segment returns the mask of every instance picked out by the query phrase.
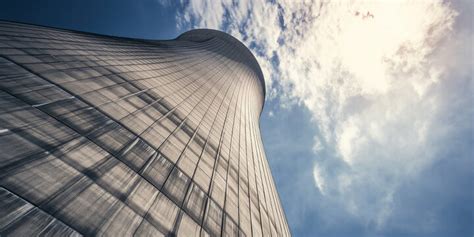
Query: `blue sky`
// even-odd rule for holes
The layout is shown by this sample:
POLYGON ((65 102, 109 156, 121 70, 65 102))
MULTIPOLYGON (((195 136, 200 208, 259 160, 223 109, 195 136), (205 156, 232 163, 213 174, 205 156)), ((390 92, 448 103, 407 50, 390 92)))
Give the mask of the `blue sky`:
POLYGON ((242 40, 255 54, 265 74, 268 96, 261 120, 261 130, 267 154, 293 236, 474 236, 474 167, 473 44, 473 5, 471 1, 341 1, 324 2, 307 0, 303 1, 159 0, 128 1, 122 0, 87 0, 71 2, 59 0, 37 1, 7 0, 0 3, 0 18, 4 19, 119 36, 154 39, 170 39, 189 29, 206 27, 223 30, 242 40))

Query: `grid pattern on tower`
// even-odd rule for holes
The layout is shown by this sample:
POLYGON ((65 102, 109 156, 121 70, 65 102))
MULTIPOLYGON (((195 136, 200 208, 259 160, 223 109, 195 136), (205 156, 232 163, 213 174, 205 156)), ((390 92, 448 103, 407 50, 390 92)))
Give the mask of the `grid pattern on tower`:
POLYGON ((103 36, 8 22, 0 23, 0 234, 28 235, 37 233, 72 235, 118 235, 239 236, 286 236, 290 234, 265 155, 259 131, 259 119, 264 100, 264 90, 259 73, 246 63, 247 54, 215 32, 210 32, 208 38, 199 42, 183 39, 168 41, 152 41, 103 36))

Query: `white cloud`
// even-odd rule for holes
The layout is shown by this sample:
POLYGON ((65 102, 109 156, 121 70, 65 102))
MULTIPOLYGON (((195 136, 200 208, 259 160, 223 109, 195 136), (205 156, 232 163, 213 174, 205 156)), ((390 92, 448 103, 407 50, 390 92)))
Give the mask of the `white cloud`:
MULTIPOLYGON (((316 188, 328 199, 339 200, 349 213, 359 218, 367 224, 382 228, 391 214, 393 199, 400 185, 412 179, 438 159, 437 152, 442 148, 435 146, 456 128, 439 120, 443 114, 451 110, 443 100, 448 92, 445 88, 455 74, 469 77, 473 55, 465 52, 471 50, 472 31, 461 34, 452 29, 458 14, 448 2, 427 0, 403 1, 283 1, 276 3, 264 1, 195 1, 188 4, 183 14, 178 17, 182 25, 192 24, 199 27, 221 28, 239 38, 253 50, 264 72, 270 97, 279 95, 286 106, 296 101, 303 104, 311 111, 314 122, 321 133, 316 135, 314 150, 317 154, 330 152, 329 157, 316 156, 313 174, 316 188), (464 52, 464 61, 459 61, 458 55, 452 52, 464 52), (277 56, 278 62, 272 60, 277 56)), ((469 95, 460 94, 458 100, 469 100, 469 95)), ((469 92, 473 92, 471 82, 469 92)))
POLYGON ((316 164, 313 168, 313 175, 316 186, 321 193, 325 194, 326 189, 326 185, 325 180, 322 176, 322 171, 319 165, 316 164))

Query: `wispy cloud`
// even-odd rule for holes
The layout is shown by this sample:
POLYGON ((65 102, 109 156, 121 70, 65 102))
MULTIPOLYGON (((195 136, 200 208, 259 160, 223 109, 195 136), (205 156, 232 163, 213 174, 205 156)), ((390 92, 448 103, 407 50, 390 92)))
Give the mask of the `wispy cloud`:
POLYGON ((314 180, 313 184, 322 194, 322 201, 338 202, 349 213, 376 229, 383 228, 392 214, 394 207, 394 199, 402 186, 416 178, 425 170, 440 159, 450 158, 441 155, 450 149, 460 130, 473 131, 472 120, 473 110, 471 106, 473 89, 472 80, 472 28, 455 28, 459 11, 445 1, 299 1, 196 1, 182 2, 184 9, 177 18, 181 27, 200 27, 217 28, 228 32, 241 40, 253 50, 266 77, 270 100, 278 95, 286 107, 296 102, 305 105, 311 113, 314 124, 321 133, 315 134, 314 180))

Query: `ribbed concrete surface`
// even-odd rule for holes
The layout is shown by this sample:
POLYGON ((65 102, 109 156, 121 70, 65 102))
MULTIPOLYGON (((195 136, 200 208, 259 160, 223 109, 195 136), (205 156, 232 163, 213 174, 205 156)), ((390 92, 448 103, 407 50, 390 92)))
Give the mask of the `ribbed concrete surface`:
POLYGON ((190 236, 286 236, 290 235, 264 152, 259 129, 259 119, 265 96, 263 77, 256 61, 248 49, 235 39, 221 32, 209 30, 190 31, 172 41, 155 41, 118 38, 0 21, 0 235, 58 235, 163 236, 167 235, 190 236))

